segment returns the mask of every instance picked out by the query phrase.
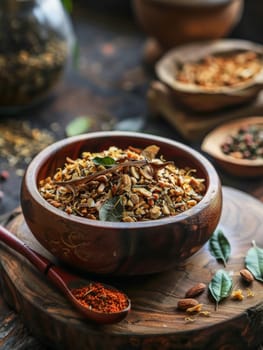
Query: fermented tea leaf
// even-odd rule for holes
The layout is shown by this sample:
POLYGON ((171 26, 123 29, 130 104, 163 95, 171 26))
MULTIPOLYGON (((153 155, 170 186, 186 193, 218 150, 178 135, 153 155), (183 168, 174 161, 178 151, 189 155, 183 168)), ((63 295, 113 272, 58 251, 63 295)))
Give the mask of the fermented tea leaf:
POLYGON ((91 118, 87 116, 79 116, 81 117, 77 117, 70 122, 66 127, 66 134, 68 137, 77 135, 82 134, 89 131, 92 124, 91 118))
POLYGON ((263 282, 263 249, 256 246, 256 244, 254 240, 253 243, 252 241, 253 247, 249 249, 245 258, 245 264, 247 269, 253 274, 254 278, 258 280, 259 281, 263 282))
POLYGON ((209 284, 209 290, 216 303, 216 310, 218 307, 218 305, 221 300, 229 296, 230 295, 233 283, 232 279, 227 272, 221 269, 216 272, 211 281, 209 284))
POLYGON ((121 197, 116 196, 107 200, 102 206, 99 211, 99 219, 102 221, 121 222, 123 211, 123 207, 121 197))
POLYGON ((212 255, 218 260, 222 261, 225 267, 230 255, 231 251, 231 247, 229 242, 222 230, 218 230, 213 233, 213 234, 209 241, 209 249, 212 255))
POLYGON ((108 156, 104 157, 97 157, 93 158, 93 160, 94 164, 98 165, 102 165, 106 167, 109 167, 116 164, 115 160, 112 158, 108 156))

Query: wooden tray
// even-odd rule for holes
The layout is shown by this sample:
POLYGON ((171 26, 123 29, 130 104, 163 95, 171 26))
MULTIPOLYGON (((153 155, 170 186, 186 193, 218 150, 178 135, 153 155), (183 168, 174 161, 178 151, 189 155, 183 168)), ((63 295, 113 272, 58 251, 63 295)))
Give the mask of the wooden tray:
MULTIPOLYGON (((219 304, 219 308, 216 312, 214 304, 206 291, 197 299, 204 304, 203 309, 211 312, 210 317, 192 316, 193 322, 187 321, 185 312, 179 312, 176 308, 178 299, 184 296, 186 290, 197 282, 209 283, 214 273, 223 266, 213 258, 206 245, 183 265, 171 271, 150 276, 115 279, 108 278, 106 281, 124 290, 132 299, 132 310, 126 319, 115 325, 99 326, 87 322, 71 307, 61 294, 54 289, 26 260, 2 244, 0 250, 1 280, 5 299, 20 315, 23 321, 36 337, 57 349, 85 349, 130 350, 141 349, 146 350, 199 349, 254 349, 263 341, 262 323, 263 319, 263 284, 254 280, 250 288, 255 293, 255 297, 247 297, 241 302, 228 299, 219 304)), ((246 296, 246 286, 241 282, 239 271, 244 265, 244 258, 252 240, 256 241, 259 247, 263 247, 263 206, 261 202, 242 192, 228 187, 223 187, 223 211, 219 226, 228 238, 232 248, 231 257, 226 268, 233 276, 235 289, 242 288, 246 296)), ((43 254, 50 257, 36 241, 25 224, 23 216, 19 214, 9 225, 10 230, 29 245, 43 254)))
POLYGON ((169 88, 160 81, 153 81, 149 88, 147 96, 150 112, 151 114, 163 116, 187 141, 201 141, 204 136, 211 130, 218 125, 224 122, 239 118, 253 116, 258 116, 263 114, 263 90, 254 102, 237 107, 227 108, 216 112, 202 113, 193 112, 184 108, 175 102, 169 88))

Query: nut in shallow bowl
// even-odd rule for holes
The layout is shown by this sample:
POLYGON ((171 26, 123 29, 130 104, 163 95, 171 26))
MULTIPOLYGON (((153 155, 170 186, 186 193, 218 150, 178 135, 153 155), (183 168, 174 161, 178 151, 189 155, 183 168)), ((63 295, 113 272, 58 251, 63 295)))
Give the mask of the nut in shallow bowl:
MULTIPOLYGON (((21 189, 21 205, 26 223, 39 242, 56 257, 67 264, 84 271, 106 275, 139 275, 164 271, 172 268, 184 261, 200 249, 210 237, 217 225, 221 214, 222 196, 220 180, 214 168, 208 160, 193 149, 175 141, 152 135, 130 132, 97 132, 65 139, 55 143, 45 149, 36 156, 26 170, 21 189), (189 167, 196 170, 195 177, 204 179, 205 189, 201 200, 192 207, 175 215, 167 215, 161 218, 130 222, 103 220, 97 220, 70 214, 52 205, 40 194, 39 187, 40 180, 53 176, 58 169, 62 169, 66 161, 76 160, 84 152, 100 152, 108 149, 113 146, 119 149, 126 149, 132 146, 129 155, 146 149, 152 145, 159 148, 159 153, 167 161, 173 161, 179 169, 189 167)), ((115 176, 119 177, 123 171, 121 184, 130 187, 130 183, 124 181, 132 166, 122 168, 115 168, 110 180, 105 182, 105 188, 101 191, 101 195, 114 192, 115 184, 111 182, 115 176)), ((145 205, 146 211, 154 208, 154 201, 159 199, 162 193, 166 194, 165 184, 155 187, 156 191, 151 187, 144 192, 149 196, 145 205)), ((148 163, 137 169, 140 178, 131 181, 136 182, 143 176, 151 183, 147 169, 148 163)), ((138 182, 135 189, 140 192, 146 189, 138 182)), ((108 170, 98 165, 105 176, 109 174, 108 170)), ((162 157, 154 166, 162 166, 162 157)), ((164 213, 162 201, 157 204, 164 213)), ((71 191, 73 186, 71 182, 66 190, 71 191)), ((91 181, 88 185, 93 186, 95 181, 91 181)), ((159 175, 162 171, 158 171, 157 180, 159 175)))
POLYGON ((248 102, 256 98, 263 87, 263 46, 246 40, 226 39, 221 40, 198 42, 181 46, 170 51, 159 60, 156 65, 156 71, 158 79, 164 83, 170 88, 175 101, 197 112, 211 112, 229 106, 233 106, 248 102))
POLYGON ((222 124, 207 134, 202 143, 201 149, 212 157, 222 169, 231 174, 240 177, 258 177, 263 175, 263 116, 253 117, 241 118, 222 124))

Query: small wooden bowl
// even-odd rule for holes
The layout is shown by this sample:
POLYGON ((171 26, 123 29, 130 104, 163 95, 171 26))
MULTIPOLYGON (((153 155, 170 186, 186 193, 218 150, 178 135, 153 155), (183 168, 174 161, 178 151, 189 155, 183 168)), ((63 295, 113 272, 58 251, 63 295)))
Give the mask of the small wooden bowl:
POLYGON ((200 249, 210 237, 217 225, 221 214, 222 197, 220 180, 214 168, 208 160, 199 153, 183 144, 157 136, 132 132, 96 132, 65 139, 55 143, 45 149, 36 156, 28 167, 23 180, 21 191, 21 205, 26 222, 33 234, 44 247, 56 257, 68 264, 82 270, 99 274, 122 275, 139 275, 158 272, 170 269, 182 262, 200 249), (129 146, 143 148, 153 144, 160 146, 160 153, 168 160, 174 160, 178 167, 189 166, 197 170, 197 177, 204 177, 207 188, 203 199, 196 205, 190 209, 175 216, 171 216, 163 219, 131 223, 98 221, 67 214, 49 204, 40 194, 38 190, 39 180, 53 175, 58 168, 63 167, 67 156, 75 160, 84 151, 98 152, 114 145, 123 149, 129 146))
POLYGON ((246 159, 237 159, 229 155, 224 154, 221 149, 221 145, 225 142, 227 136, 231 135, 235 135, 239 128, 245 125, 261 125, 263 128, 263 117, 249 117, 235 120, 224 124, 214 129, 214 130, 207 134, 202 143, 201 149, 212 157, 218 164, 223 169, 227 172, 233 175, 240 177, 258 177, 263 175, 263 159, 250 160, 246 159))
POLYGON ((255 99, 263 87, 263 46, 249 41, 232 39, 220 39, 222 40, 209 41, 194 43, 181 46, 170 51, 159 60, 156 65, 156 72, 158 79, 164 83, 170 88, 175 100, 194 111, 201 112, 209 112, 218 110, 224 107, 238 105, 255 99), (262 68, 260 72, 251 79, 238 86, 220 87, 208 90, 199 85, 182 83, 176 79, 176 75, 181 64, 188 62, 196 62, 210 55, 216 54, 231 53, 239 51, 249 51, 257 53, 262 59, 262 68))

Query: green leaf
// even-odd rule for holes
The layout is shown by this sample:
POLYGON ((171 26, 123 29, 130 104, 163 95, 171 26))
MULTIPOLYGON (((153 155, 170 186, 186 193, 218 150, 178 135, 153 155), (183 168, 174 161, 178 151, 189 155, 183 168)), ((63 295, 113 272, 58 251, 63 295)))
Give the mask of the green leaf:
POLYGON ((216 302, 216 309, 217 309, 219 302, 223 299, 229 296, 231 292, 233 284, 232 278, 230 277, 228 273, 221 269, 216 272, 211 281, 209 284, 209 290, 212 296, 216 302))
POLYGON ((90 117, 86 116, 79 116, 81 117, 77 117, 70 122, 66 127, 66 134, 68 137, 78 135, 83 133, 88 132, 92 124, 92 121, 90 117))
POLYGON ((209 241, 209 249, 211 253, 217 260, 221 260, 225 267, 230 255, 231 251, 231 247, 229 242, 222 230, 218 230, 213 233, 213 234, 209 241))
POLYGON ((73 6, 72 0, 61 0, 62 3, 64 7, 68 12, 72 12, 73 6))
POLYGON ((94 164, 98 165, 102 165, 106 167, 111 167, 111 166, 116 164, 115 160, 112 158, 108 156, 104 157, 97 157, 93 158, 93 160, 94 164))
POLYGON ((103 221, 120 222, 122 218, 123 210, 122 200, 121 197, 116 196, 107 200, 102 206, 99 211, 99 218, 102 222, 103 221))
POLYGON ((245 264, 247 269, 253 274, 254 278, 258 280, 259 281, 263 282, 263 249, 256 246, 256 245, 254 241, 253 242, 252 241, 253 247, 249 249, 245 258, 245 264))

